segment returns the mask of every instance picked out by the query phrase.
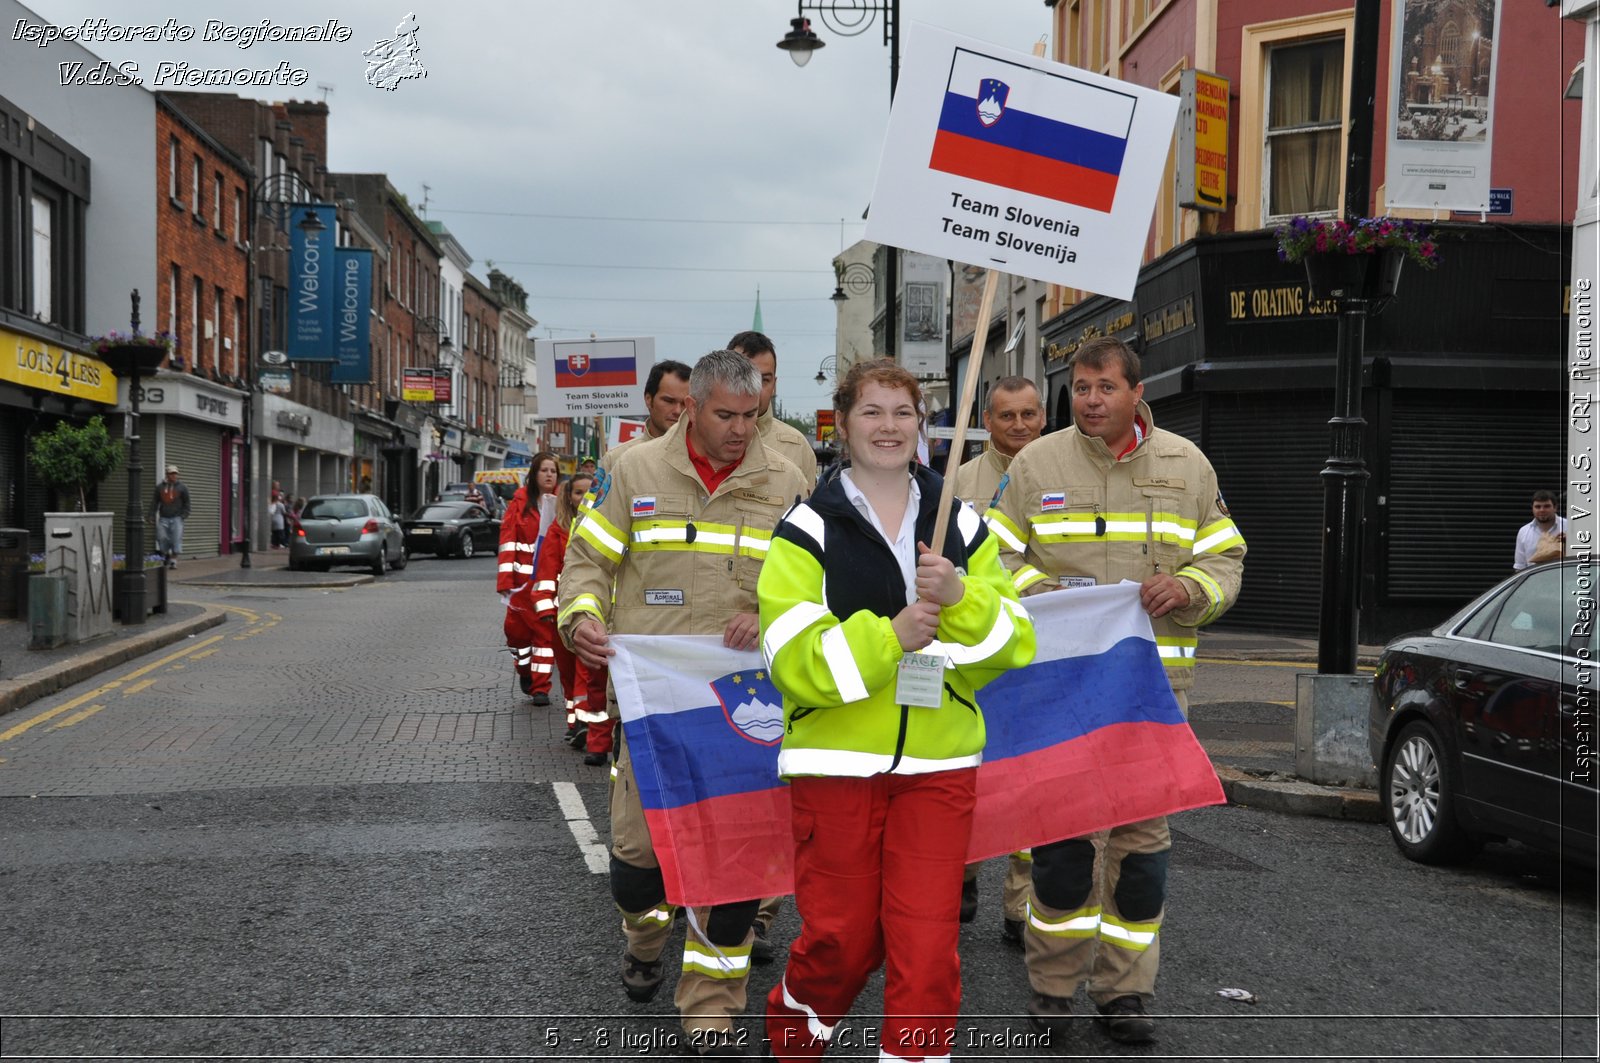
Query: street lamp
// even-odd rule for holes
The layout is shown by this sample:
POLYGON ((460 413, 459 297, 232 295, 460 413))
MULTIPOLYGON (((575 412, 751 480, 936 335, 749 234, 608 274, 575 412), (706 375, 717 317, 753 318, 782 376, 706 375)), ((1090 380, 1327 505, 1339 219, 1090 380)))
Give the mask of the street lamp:
MULTIPOLYGON (((270 310, 265 299, 261 297, 256 257, 259 250, 259 224, 264 215, 277 230, 286 232, 290 216, 302 191, 302 181, 291 171, 266 176, 254 186, 251 196, 250 239, 247 266, 251 318, 255 325, 249 346, 249 360, 246 376, 249 392, 244 408, 243 485, 243 537, 241 541, 240 568, 251 569, 252 530, 256 519, 254 500, 255 471, 253 464, 254 406, 260 387, 260 356, 267 348, 270 336, 270 310)), ((319 232, 326 228, 314 210, 306 209, 295 225, 304 232, 319 232)))
POLYGON ((837 357, 831 354, 819 364, 819 368, 814 380, 819 385, 825 385, 829 378, 835 375, 837 370, 837 357))
MULTIPOLYGON (((805 16, 808 11, 816 13, 824 26, 834 33, 846 37, 858 36, 873 26, 879 14, 883 15, 883 42, 889 48, 890 72, 890 98, 892 103, 897 85, 900 54, 900 0, 871 3, 866 0, 832 0, 828 2, 798 0, 796 18, 790 20, 791 28, 775 46, 788 52, 797 66, 805 66, 813 52, 826 45, 811 29, 811 22, 805 16)), ((887 249, 885 272, 885 355, 892 359, 895 354, 896 340, 899 249, 891 247, 887 249)), ((845 297, 840 286, 833 297, 836 302, 845 297)))
MULTIPOLYGON (((121 619, 125 625, 144 624, 146 619, 145 598, 144 531, 141 438, 139 424, 143 377, 153 374, 167 353, 166 345, 131 342, 112 346, 99 354, 116 377, 128 379, 129 415, 126 436, 128 444, 127 466, 128 490, 125 518, 125 569, 120 598, 121 619)), ((136 288, 131 294, 131 332, 136 339, 140 330, 139 306, 140 297, 136 288)))
POLYGON ((836 264, 836 288, 830 299, 836 303, 847 301, 852 295, 859 296, 864 294, 873 286, 875 278, 872 266, 864 261, 836 264))

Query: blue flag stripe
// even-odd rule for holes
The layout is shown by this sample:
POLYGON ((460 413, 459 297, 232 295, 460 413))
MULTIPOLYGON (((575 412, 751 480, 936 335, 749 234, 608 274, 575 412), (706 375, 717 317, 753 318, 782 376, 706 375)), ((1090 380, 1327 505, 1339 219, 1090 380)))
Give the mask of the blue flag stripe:
POLYGON ((1124 139, 1009 108, 995 125, 986 128, 980 121, 973 98, 947 92, 938 126, 940 130, 1049 159, 1112 174, 1119 174, 1127 146, 1124 139))

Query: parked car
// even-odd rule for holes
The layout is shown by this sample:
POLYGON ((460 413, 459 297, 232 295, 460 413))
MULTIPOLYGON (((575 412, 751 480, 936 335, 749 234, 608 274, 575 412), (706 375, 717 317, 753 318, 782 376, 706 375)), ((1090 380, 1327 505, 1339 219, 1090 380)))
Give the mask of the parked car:
POLYGON ((499 504, 499 499, 487 485, 461 482, 446 484, 436 501, 463 501, 481 506, 492 516, 498 519, 503 516, 503 506, 499 504))
POLYGON ((290 541, 289 567, 293 570, 326 569, 332 566, 358 565, 370 568, 374 575, 382 575, 390 568, 403 569, 409 559, 401 527, 380 498, 366 494, 318 495, 308 500, 300 515, 300 527, 290 541))
POLYGON ((1428 864, 1465 860, 1488 838, 1511 838, 1593 866, 1596 858, 1595 665, 1594 591, 1588 562, 1569 561, 1538 566, 1515 573, 1432 631, 1398 637, 1385 647, 1378 666, 1369 713, 1369 747, 1379 770, 1380 795, 1394 840, 1405 857, 1428 864))
POLYGON ((417 509, 401 522, 409 552, 469 558, 481 551, 497 552, 500 522, 481 506, 463 501, 452 500, 433 503, 417 509))

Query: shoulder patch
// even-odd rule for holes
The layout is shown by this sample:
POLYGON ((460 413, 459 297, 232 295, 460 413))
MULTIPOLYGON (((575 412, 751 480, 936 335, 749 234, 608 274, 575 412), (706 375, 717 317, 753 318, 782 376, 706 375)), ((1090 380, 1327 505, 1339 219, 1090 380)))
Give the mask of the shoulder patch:
POLYGON ((1066 496, 1064 492, 1046 492, 1041 494, 1040 507, 1041 511, 1046 512, 1066 510, 1066 496))
POLYGON ((611 478, 608 472, 603 468, 597 467, 591 489, 594 496, 593 506, 597 507, 604 501, 609 492, 611 484, 611 478))
POLYGON ((1232 517, 1229 509, 1220 491, 1219 490, 1216 500, 1216 506, 1219 512, 1224 516, 1232 517))
POLYGON ((1010 477, 1008 472, 1003 474, 993 495, 989 504, 989 508, 997 508, 1004 492, 1009 484, 1010 477))

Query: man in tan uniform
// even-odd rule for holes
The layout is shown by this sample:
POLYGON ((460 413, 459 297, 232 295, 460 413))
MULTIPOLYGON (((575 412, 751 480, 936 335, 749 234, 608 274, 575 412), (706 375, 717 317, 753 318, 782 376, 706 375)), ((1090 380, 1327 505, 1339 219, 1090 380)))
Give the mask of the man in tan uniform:
MULTIPOLYGON (((1238 597, 1246 545, 1221 496, 1213 468, 1192 441, 1157 428, 1143 394, 1138 356, 1117 338, 1100 337, 1083 344, 1070 362, 1074 426, 1036 441, 1014 459, 988 519, 1019 592, 1134 581, 1152 625, 1168 680, 1185 712, 1195 664, 1196 629, 1218 618, 1238 597)), ((1171 840, 1165 816, 1113 828, 1099 835, 1035 845, 1024 949, 1033 995, 1027 1008, 1036 1030, 1066 1030, 1076 989, 1085 983, 1110 1037, 1123 1043, 1152 1041, 1156 1024, 1147 1012, 1156 981, 1171 840)))
POLYGON ((815 453, 808 439, 798 430, 773 416, 772 405, 775 394, 777 365, 775 349, 770 338, 758 331, 746 331, 736 334, 728 343, 727 348, 748 357, 761 374, 762 385, 758 422, 762 444, 786 457, 798 467, 807 480, 807 496, 815 485, 818 470, 815 453))
MULTIPOLYGON (((756 584, 774 526, 809 486, 793 464, 762 446, 755 432, 761 380, 749 360, 730 351, 716 351, 696 363, 683 418, 663 437, 631 447, 599 478, 592 507, 574 529, 560 586, 557 623, 563 638, 589 668, 605 665, 610 655, 609 634, 717 634, 729 647, 755 649, 758 635, 756 584)), ((628 997, 641 1002, 653 999, 663 980, 661 955, 671 931, 672 911, 641 807, 625 738, 619 744, 611 801, 612 842, 610 883, 628 943, 621 977, 628 997)), ((744 1010, 757 898, 695 911, 695 927, 687 937, 675 1000, 692 1048, 701 1055, 741 1055, 732 1038, 734 1017, 744 1010)))
MULTIPOLYGON (((993 501, 1014 456, 1043 433, 1046 419, 1038 388, 1029 378, 1009 375, 996 382, 990 392, 983 415, 984 427, 989 433, 989 444, 980 455, 960 465, 955 474, 955 494, 983 514, 993 501)), ((1002 939, 1009 944, 1021 946, 1031 867, 1031 852, 1024 850, 1010 855, 1002 896, 1002 939)), ((978 874, 982 863, 972 863, 966 869, 960 909, 961 922, 971 922, 976 916, 978 900, 978 874)))

